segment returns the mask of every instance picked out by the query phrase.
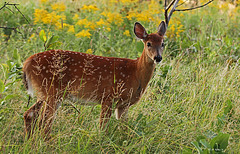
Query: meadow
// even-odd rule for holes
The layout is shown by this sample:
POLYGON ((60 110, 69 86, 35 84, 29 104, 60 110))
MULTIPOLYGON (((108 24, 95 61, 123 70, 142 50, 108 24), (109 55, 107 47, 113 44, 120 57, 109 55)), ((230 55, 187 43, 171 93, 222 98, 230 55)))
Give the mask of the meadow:
MULTIPOLYGON (((60 49, 81 52, 110 57, 121 57, 135 59, 141 55, 143 48, 142 42, 136 38, 133 32, 134 23, 138 21, 146 28, 149 33, 157 31, 157 27, 164 18, 164 10, 163 1, 152 0, 148 1, 138 0, 70 0, 9 0, 8 3, 20 5, 8 5, 0 10, 0 26, 15 29, 0 28, 0 145, 0 153, 205 153, 240 153, 240 147, 240 25, 240 1, 214 1, 205 7, 196 10, 173 13, 165 38, 165 48, 162 62, 158 65, 145 93, 139 102, 130 108, 128 115, 128 122, 117 121, 113 115, 110 120, 108 133, 99 131, 99 125, 100 105, 92 106, 83 106, 65 99, 58 111, 52 130, 52 140, 45 142, 38 133, 30 140, 25 139, 23 115, 28 108, 36 102, 36 98, 32 99, 28 106, 28 94, 22 82, 22 67, 24 60, 33 54, 51 49, 60 49), (123 125, 128 129, 122 129, 123 125)), ((187 8, 193 5, 186 2, 178 8, 187 8)), ((198 0, 199 6, 208 0, 198 0)), ((0 7, 5 4, 1 0, 0 7)))

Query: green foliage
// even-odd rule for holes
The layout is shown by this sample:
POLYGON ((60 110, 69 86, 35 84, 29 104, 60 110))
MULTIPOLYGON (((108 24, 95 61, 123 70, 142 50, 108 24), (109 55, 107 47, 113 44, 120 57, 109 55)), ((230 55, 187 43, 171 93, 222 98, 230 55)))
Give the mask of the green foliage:
MULTIPOLYGON (((162 6, 155 5, 158 1, 150 5, 151 1, 143 1, 124 3, 120 0, 113 3, 109 1, 80 1, 64 1, 65 11, 59 12, 53 10, 52 5, 56 1, 39 2, 23 0, 19 6, 23 14, 30 20, 31 24, 27 25, 23 17, 18 13, 12 13, 5 9, 0 11, 0 21, 4 21, 2 26, 18 27, 17 32, 0 29, 0 127, 0 153, 140 153, 238 153, 240 148, 239 138, 240 114, 239 102, 240 75, 240 51, 240 32, 239 5, 232 10, 221 8, 217 0, 205 8, 192 11, 174 13, 168 28, 164 42, 166 46, 163 54, 163 61, 158 65, 146 91, 139 103, 131 107, 128 114, 128 122, 115 120, 113 115, 110 121, 108 133, 99 131, 99 118, 101 106, 82 106, 75 102, 70 102, 81 112, 76 112, 66 99, 59 109, 53 127, 51 141, 45 142, 41 137, 40 132, 36 132, 35 139, 25 140, 23 115, 27 108, 28 95, 22 83, 22 62, 31 55, 45 50, 56 49, 71 50, 79 52, 91 51, 95 55, 114 57, 136 58, 141 55, 143 48, 143 43, 135 38, 133 31, 134 22, 141 22, 148 32, 155 32, 159 23, 163 18, 162 12, 156 13, 162 6), (88 29, 102 18, 105 25, 89 30, 91 37, 76 36, 80 31, 88 29), (47 10, 46 18, 48 23, 39 22, 35 23, 36 18, 34 14, 36 9, 47 10), (124 22, 117 24, 108 20, 115 15, 104 16, 101 12, 116 13, 122 16, 124 22), (145 15, 151 12, 149 6, 158 8, 153 12, 154 18, 149 21, 138 21, 141 19, 148 20, 145 15), (82 9, 84 4, 89 7, 94 4, 100 9, 95 12, 82 9), (59 20, 60 26, 55 25, 53 17, 66 16, 66 20, 59 20), (80 19, 86 19, 92 24, 76 25, 80 19), (135 13, 131 20, 125 16, 135 13), (70 31, 70 26, 74 26, 75 32, 70 31), (76 13, 79 17, 74 19, 76 13)), ((34 97, 29 104, 34 104, 36 101, 34 97)), ((228 3, 223 1, 224 6, 228 8, 228 3)))
POLYGON ((39 38, 42 39, 40 40, 44 42, 44 50, 49 50, 58 48, 62 43, 58 41, 59 37, 60 36, 57 36, 53 35, 50 31, 47 36, 44 30, 41 30, 39 34, 39 38))
POLYGON ((193 141, 192 143, 198 151, 199 154, 224 154, 226 149, 228 145, 229 136, 230 136, 229 134, 219 133, 218 135, 211 139, 207 140, 207 138, 203 136, 199 136, 197 139, 197 141, 193 141))

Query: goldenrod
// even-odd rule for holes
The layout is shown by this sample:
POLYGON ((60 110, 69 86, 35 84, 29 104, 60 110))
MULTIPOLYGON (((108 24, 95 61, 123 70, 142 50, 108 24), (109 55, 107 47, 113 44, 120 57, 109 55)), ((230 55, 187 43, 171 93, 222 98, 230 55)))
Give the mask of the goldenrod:
POLYGON ((100 10, 94 5, 82 5, 84 6, 80 9, 85 10, 90 12, 91 11, 95 11, 100 10))
POLYGON ((51 5, 52 9, 56 11, 62 11, 60 12, 65 11, 66 7, 64 4, 65 3, 60 2, 62 3, 56 3, 51 5))
POLYGON ((129 30, 125 30, 123 34, 123 35, 128 36, 130 36, 130 34, 129 30))
POLYGON ((76 34, 75 36, 79 38, 84 37, 90 38, 91 34, 89 31, 89 29, 85 30, 83 30, 76 34))

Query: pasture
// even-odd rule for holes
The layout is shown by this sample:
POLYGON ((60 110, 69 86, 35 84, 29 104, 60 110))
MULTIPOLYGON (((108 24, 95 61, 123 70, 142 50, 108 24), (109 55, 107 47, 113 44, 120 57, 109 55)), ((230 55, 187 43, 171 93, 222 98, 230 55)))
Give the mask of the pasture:
MULTIPOLYGON (((165 47, 161 63, 157 65, 153 76, 141 100, 130 108, 127 122, 117 121, 113 115, 109 122, 108 132, 100 131, 99 126, 100 105, 91 106, 81 105, 74 101, 64 100, 58 110, 56 118, 53 124, 51 140, 45 142, 39 133, 28 140, 25 137, 23 115, 26 110, 36 102, 36 98, 32 98, 28 106, 28 95, 22 81, 22 68, 24 60, 33 54, 52 49, 60 49, 87 53, 101 56, 126 58, 135 59, 141 55, 143 48, 142 42, 135 37, 133 30, 134 23, 139 22, 146 28, 149 33, 156 32, 159 24, 164 18, 164 8, 163 1, 152 0, 148 1, 140 0, 73 0, 69 1, 65 0, 8 0, 9 4, 20 4, 18 5, 8 5, 0 10, 0 74, 0 153, 198 153, 240 153, 240 147, 240 25, 240 1, 221 1, 216 0, 205 7, 190 11, 174 12, 171 19, 164 39, 165 47)), ((179 9, 188 8, 194 5, 185 2, 179 9)), ((198 5, 204 4, 208 0, 199 0, 198 5)), ((0 8, 6 3, 0 1, 0 8)))

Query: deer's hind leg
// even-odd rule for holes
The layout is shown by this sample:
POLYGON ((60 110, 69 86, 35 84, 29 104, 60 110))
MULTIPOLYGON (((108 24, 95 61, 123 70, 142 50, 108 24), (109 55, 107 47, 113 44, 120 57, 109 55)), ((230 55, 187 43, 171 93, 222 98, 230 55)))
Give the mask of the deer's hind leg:
POLYGON ((45 139, 49 139, 50 132, 51 130, 52 124, 55 118, 55 114, 58 108, 61 100, 56 98, 60 98, 55 95, 50 95, 51 97, 46 98, 45 101, 39 101, 27 110, 24 114, 24 118, 26 134, 28 135, 28 139, 34 132, 34 130, 36 126, 37 126, 43 135, 43 136, 45 139))
POLYGON ((45 138, 46 136, 46 139, 50 138, 50 134, 53 122, 54 122, 56 114, 57 108, 58 110, 59 105, 61 102, 61 100, 59 99, 54 98, 50 98, 45 105, 43 110, 43 114, 41 116, 40 127, 44 132, 43 131, 45 138))
POLYGON ((31 106, 24 114, 24 118, 25 128, 26 134, 28 138, 34 133, 34 129, 36 124, 38 120, 39 115, 42 109, 42 107, 44 103, 44 101, 38 101, 38 102, 31 106))

